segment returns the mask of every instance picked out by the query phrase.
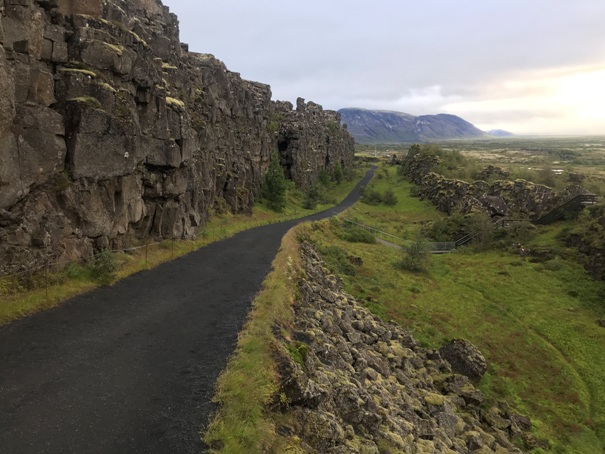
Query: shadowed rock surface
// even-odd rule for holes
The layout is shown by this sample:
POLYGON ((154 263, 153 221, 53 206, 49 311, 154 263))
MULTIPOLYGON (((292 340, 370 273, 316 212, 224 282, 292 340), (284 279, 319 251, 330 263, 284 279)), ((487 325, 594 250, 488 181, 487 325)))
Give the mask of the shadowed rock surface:
POLYGON ((191 237, 215 211, 249 212, 254 202, 273 151, 279 150, 286 174, 303 188, 315 182, 322 169, 333 175, 337 163, 345 170, 352 166, 353 139, 340 124, 340 115, 299 99, 296 111, 290 103, 273 102, 269 85, 244 80, 212 55, 189 52, 187 45, 179 42, 178 18, 157 0, 0 0, 0 275, 35 267, 50 261, 64 264, 104 247, 120 249, 148 239, 191 237))

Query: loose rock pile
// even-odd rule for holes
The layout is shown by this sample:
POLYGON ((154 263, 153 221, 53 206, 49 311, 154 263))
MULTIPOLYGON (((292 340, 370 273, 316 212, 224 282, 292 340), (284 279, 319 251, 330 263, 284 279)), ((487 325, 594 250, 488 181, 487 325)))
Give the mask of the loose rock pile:
MULTIPOLYGON (((328 272, 318 254, 310 244, 303 243, 301 247, 306 279, 299 284, 300 297, 295 306, 295 325, 288 344, 288 354, 280 353, 278 361, 281 378, 280 400, 284 411, 290 412, 296 422, 293 427, 280 428, 301 438, 301 447, 308 452, 331 453, 468 453, 522 453, 512 442, 513 437, 532 442, 530 418, 514 413, 504 402, 487 409, 484 394, 475 388, 468 377, 454 373, 450 364, 438 351, 421 348, 408 330, 394 323, 386 323, 361 306, 343 290, 339 280, 328 272)), ((481 354, 473 350, 474 371, 481 374, 481 354)), ((454 350, 458 353, 468 351, 468 345, 460 343, 454 350)))

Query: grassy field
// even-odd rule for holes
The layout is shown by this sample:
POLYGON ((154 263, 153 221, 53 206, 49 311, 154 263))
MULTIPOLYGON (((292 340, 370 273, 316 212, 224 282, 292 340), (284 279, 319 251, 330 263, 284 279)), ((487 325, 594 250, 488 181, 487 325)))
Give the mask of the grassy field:
MULTIPOLYGON (((312 237, 336 271, 340 268, 342 255, 336 252, 340 249, 363 259, 363 265, 342 275, 348 291, 383 318, 395 320, 411 328, 420 342, 427 347, 437 348, 453 338, 466 338, 479 347, 490 364, 489 371, 480 383, 481 389, 493 400, 505 399, 519 411, 531 417, 538 437, 549 440, 554 453, 602 453, 605 447, 605 364, 602 359, 605 348, 605 330, 595 322, 605 317, 605 283, 593 281, 578 264, 558 258, 538 263, 527 258, 501 251, 474 252, 470 248, 449 254, 432 256, 426 273, 413 273, 402 271, 394 266, 403 252, 378 244, 353 243, 342 240, 343 223, 339 221, 324 221, 312 237)), ((409 185, 390 178, 390 185, 399 200, 395 207, 357 205, 342 216, 356 218, 387 231, 402 233, 416 230, 418 225, 439 216, 434 210, 409 196, 409 185)), ((533 244, 542 247, 555 246, 560 225, 539 230, 533 244)), ((376 180, 376 188, 383 188, 388 179, 376 180)))
POLYGON ((312 210, 303 208, 305 196, 303 192, 292 187, 288 191, 288 205, 281 214, 270 210, 262 201, 256 205, 250 215, 225 213, 213 216, 207 224, 199 230, 197 238, 190 240, 167 240, 160 243, 152 243, 132 251, 115 253, 111 258, 115 261, 116 271, 109 276, 98 276, 85 264, 74 263, 59 272, 41 270, 38 274, 13 277, 0 277, 0 325, 6 324, 35 312, 55 307, 69 298, 102 285, 106 285, 145 269, 150 269, 162 263, 191 252, 215 241, 230 237, 241 231, 258 226, 306 216, 329 208, 345 198, 370 166, 362 167, 339 185, 331 184, 323 190, 323 196, 318 205, 312 210))

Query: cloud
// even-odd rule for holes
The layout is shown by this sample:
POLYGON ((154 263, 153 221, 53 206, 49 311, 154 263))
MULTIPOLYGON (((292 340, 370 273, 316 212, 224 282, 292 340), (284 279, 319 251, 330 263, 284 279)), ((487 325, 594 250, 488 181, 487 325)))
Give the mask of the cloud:
POLYGON ((605 134, 605 91, 602 84, 605 79, 605 66, 601 67, 583 67, 571 68, 567 67, 538 71, 521 72, 514 78, 491 82, 475 95, 474 99, 442 105, 444 111, 462 116, 483 129, 510 128, 517 133, 552 134, 605 134))
POLYGON ((182 38, 195 51, 212 53, 245 78, 271 84, 275 99, 294 101, 299 96, 319 103, 328 108, 357 107, 396 110, 416 114, 446 112, 456 114, 474 123, 504 127, 496 123, 501 120, 514 131, 554 133, 562 130, 604 132, 596 79, 605 59, 605 42, 602 35, 602 19, 605 15, 605 3, 601 0, 583 0, 581 6, 568 0, 493 0, 486 2, 471 0, 432 0, 428 2, 413 0, 378 0, 372 3, 362 0, 307 0, 303 2, 228 0, 162 0, 180 17, 182 38))

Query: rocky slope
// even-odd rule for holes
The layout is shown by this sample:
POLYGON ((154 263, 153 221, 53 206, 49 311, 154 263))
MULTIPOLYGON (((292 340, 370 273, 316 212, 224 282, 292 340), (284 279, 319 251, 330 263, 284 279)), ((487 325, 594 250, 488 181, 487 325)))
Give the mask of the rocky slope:
POLYGON ((522 452, 510 441, 515 437, 533 447, 540 443, 529 432, 531 425, 529 418, 516 413, 505 403, 486 405, 485 397, 474 385, 485 371, 485 362, 480 352, 464 341, 453 342, 439 351, 421 348, 407 330, 394 323, 386 323, 371 314, 343 290, 339 280, 328 272, 312 245, 303 242, 301 249, 304 277, 299 286, 299 296, 294 306, 295 316, 289 340, 284 339, 289 354, 282 353, 278 360, 282 380, 279 400, 292 423, 277 430, 300 442, 301 452, 320 453, 365 453, 394 452, 417 453, 509 453, 522 452))
POLYGON ((342 121, 347 127, 358 143, 367 144, 421 142, 444 139, 484 138, 489 136, 468 122, 459 117, 446 114, 415 116, 399 112, 361 109, 355 108, 346 108, 338 110, 342 117, 342 121))
POLYGON ((0 0, 0 275, 50 262, 62 263, 88 255, 96 248, 121 248, 149 238, 190 237, 216 210, 247 211, 251 208, 273 151, 279 150, 287 175, 302 187, 313 183, 322 169, 332 172, 337 162, 346 170, 353 160, 353 139, 339 123, 339 115, 299 99, 296 111, 291 104, 272 102, 270 86, 244 80, 211 55, 189 52, 187 45, 180 43, 177 18, 157 0, 0 0))
POLYGON ((413 151, 416 147, 411 147, 407 155, 400 163, 404 175, 411 181, 418 185, 419 195, 431 201, 439 210, 450 214, 454 212, 468 213, 474 209, 481 210, 492 216, 514 216, 515 218, 530 219, 536 218, 554 208, 564 201, 582 192, 582 188, 575 186, 571 186, 566 190, 559 194, 549 187, 524 180, 510 180, 505 178, 506 174, 500 169, 492 167, 485 168, 484 176, 496 175, 504 178, 490 183, 480 180, 470 183, 465 181, 447 178, 435 172, 438 167, 439 157, 413 151))

